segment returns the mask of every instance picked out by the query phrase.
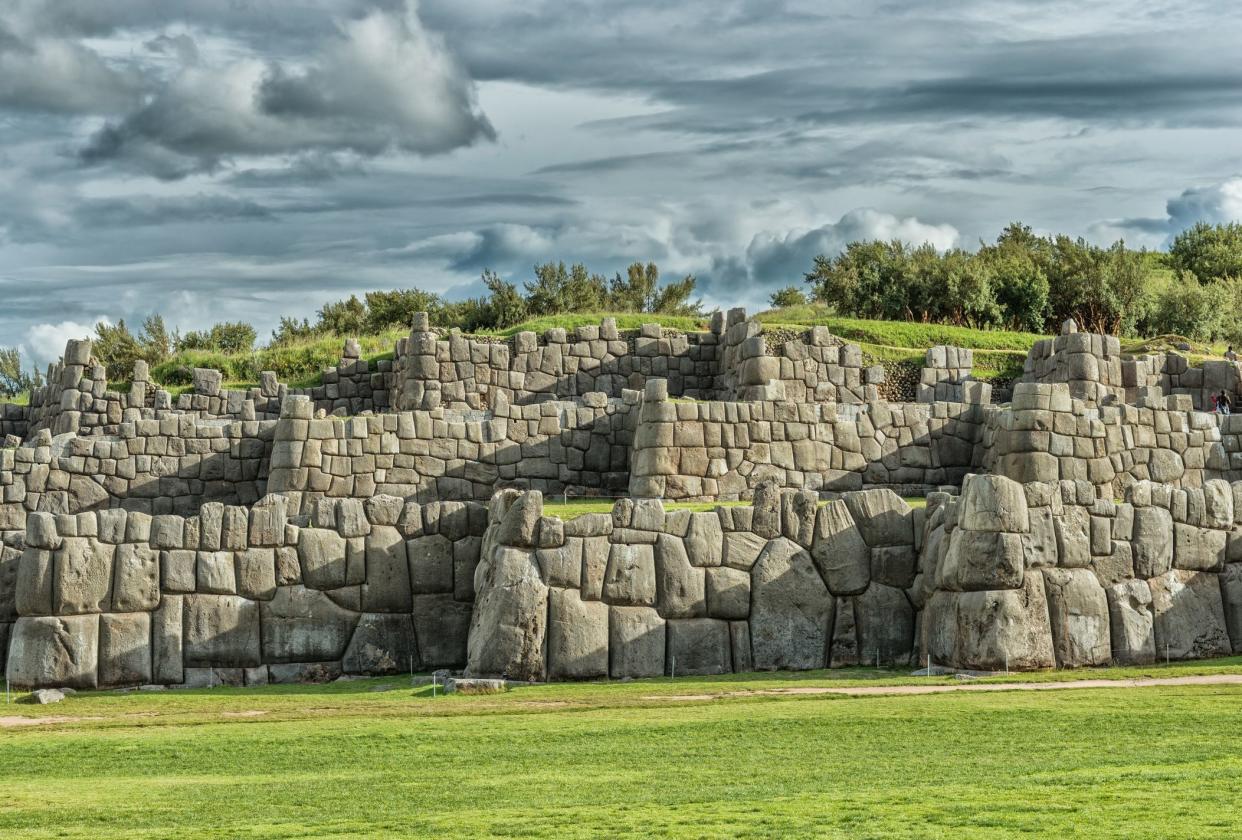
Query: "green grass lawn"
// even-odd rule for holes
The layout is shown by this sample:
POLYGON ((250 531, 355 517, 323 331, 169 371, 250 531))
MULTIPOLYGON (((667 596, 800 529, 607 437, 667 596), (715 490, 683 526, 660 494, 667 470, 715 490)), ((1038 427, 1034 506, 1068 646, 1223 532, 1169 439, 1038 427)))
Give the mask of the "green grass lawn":
MULTIPOLYGON (((524 837, 1007 837, 1021 834, 1055 837, 1226 837, 1237 832, 1236 780, 1242 769, 1242 687, 1208 686, 864 697, 730 694, 791 686, 930 681, 856 668, 848 671, 537 686, 489 697, 435 696, 399 677, 322 686, 127 694, 85 693, 52 707, 8 706, 2 714, 68 717, 67 722, 0 730, 0 837, 347 837, 365 836, 524 837)), ((1223 663, 1038 676, 1048 678, 1242 671, 1237 659, 1223 663)))

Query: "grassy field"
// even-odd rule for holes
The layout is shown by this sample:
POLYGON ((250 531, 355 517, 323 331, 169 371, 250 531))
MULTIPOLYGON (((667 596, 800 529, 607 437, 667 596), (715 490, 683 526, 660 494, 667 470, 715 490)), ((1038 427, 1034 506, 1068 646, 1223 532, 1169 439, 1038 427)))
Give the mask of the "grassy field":
MULTIPOLYGON (((84 693, 53 707, 8 706, 4 715, 63 716, 62 723, 0 729, 0 837, 351 837, 363 836, 524 837, 1004 837, 1022 834, 1056 837, 1224 837, 1236 833, 1236 779, 1242 768, 1242 687, 1206 686, 864 697, 738 694, 793 687, 928 682, 891 673, 859 670, 540 686, 491 697, 438 696, 399 677, 321 686, 126 694, 84 693)), ((1161 675, 1242 671, 1238 660, 1144 670, 1161 675)), ((1136 669, 1090 673, 1133 677, 1136 669)))

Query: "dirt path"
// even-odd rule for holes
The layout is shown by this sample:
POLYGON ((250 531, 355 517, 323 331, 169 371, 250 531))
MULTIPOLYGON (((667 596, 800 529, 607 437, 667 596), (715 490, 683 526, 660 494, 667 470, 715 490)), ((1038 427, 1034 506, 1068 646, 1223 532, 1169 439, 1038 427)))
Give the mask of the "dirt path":
POLYGON ((744 690, 678 695, 649 695, 643 699, 679 701, 699 701, 731 697, 835 694, 854 696, 909 695, 949 693, 954 692, 1023 691, 1106 688, 1135 688, 1188 685, 1242 685, 1242 673, 1159 678, 1125 679, 1089 679, 1041 682, 979 683, 965 682, 958 684, 867 686, 834 687, 830 686, 795 686, 787 688, 744 690))

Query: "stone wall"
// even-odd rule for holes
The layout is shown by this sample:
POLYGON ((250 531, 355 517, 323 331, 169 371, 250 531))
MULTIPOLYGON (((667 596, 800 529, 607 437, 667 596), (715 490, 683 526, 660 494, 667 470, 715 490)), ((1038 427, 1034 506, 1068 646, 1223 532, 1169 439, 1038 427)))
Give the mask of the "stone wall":
POLYGON ((820 506, 814 493, 780 493, 767 484, 752 507, 722 507, 712 512, 666 511, 659 500, 622 500, 607 514, 589 515, 567 522, 543 517, 539 494, 504 491, 494 499, 476 578, 477 598, 470 631, 467 672, 521 679, 576 679, 718 674, 736 671, 802 669, 864 664, 908 665, 914 650, 916 616, 905 590, 913 584, 922 515, 888 490, 860 491, 820 506))
POLYGON ((991 402, 991 384, 972 379, 973 350, 944 345, 938 345, 928 349, 917 390, 917 401, 923 403, 948 402, 962 402, 987 404, 991 402))
POLYGON ((559 328, 546 331, 541 337, 532 332, 520 332, 510 339, 489 339, 452 333, 445 337, 432 330, 424 312, 416 317, 411 333, 397 344, 395 381, 398 392, 397 407, 402 410, 431 409, 442 407, 482 409, 496 405, 499 397, 514 406, 600 393, 610 397, 621 397, 623 389, 641 387, 648 377, 666 378, 678 395, 699 396, 712 391, 717 371, 717 332, 684 334, 647 323, 636 333, 621 333, 612 318, 604 318, 599 325, 582 326, 570 331, 559 328))
POLYGON ((1131 486, 1125 503, 1096 498, 1094 488, 1086 481, 1019 484, 995 475, 969 478, 960 498, 943 497, 931 501, 920 574, 912 595, 916 606, 924 607, 921 645, 931 662, 958 668, 989 670, 1150 663, 1155 661, 1205 658, 1242 651, 1242 520, 1242 484, 1211 480, 1201 489, 1182 489, 1142 481, 1131 486))
POLYGON ((1191 410, 1189 396, 1171 394, 1156 405, 1093 405, 1072 397, 1068 384, 1018 383, 1010 407, 988 409, 980 445, 981 465, 988 471, 1022 481, 1085 480, 1098 487, 1102 497, 1119 497, 1130 483, 1149 479, 1177 486, 1200 487, 1206 478, 1235 478, 1242 463, 1238 435, 1242 427, 1234 418, 1191 410))
MULTIPOLYGON (((475 569, 486 524, 486 509, 482 505, 450 502, 419 505, 379 494, 370 498, 319 502, 309 516, 289 518, 286 498, 270 495, 249 508, 208 503, 196 516, 155 515, 116 509, 70 515, 30 514, 11 598, 17 617, 9 632, 8 679, 16 686, 52 685, 88 688, 154 683, 193 686, 327 680, 344 673, 379 674, 464 665, 475 569)), ((0 618, 15 611, 0 600, 0 618)), ((3 569, 13 565, 6 551, 3 569)))
POLYGON ((636 393, 629 391, 624 399, 610 399, 602 393, 588 394, 579 402, 546 402, 522 406, 507 404, 502 395, 491 412, 440 408, 343 419, 312 417, 310 400, 296 396, 287 399, 285 412, 276 426, 268 490, 289 494, 297 510, 321 497, 361 499, 378 492, 423 500, 488 500, 497 485, 519 486, 554 493, 571 492, 575 495, 618 494, 627 488, 636 393))
POLYGON ((907 495, 922 494, 943 484, 958 484, 976 461, 976 443, 983 418, 983 406, 965 403, 848 405, 786 402, 682 402, 670 400, 657 380, 647 386, 636 429, 629 488, 633 496, 679 499, 709 498, 728 499, 748 498, 761 481, 774 480, 778 486, 794 489, 838 491, 877 486, 895 487, 907 495))

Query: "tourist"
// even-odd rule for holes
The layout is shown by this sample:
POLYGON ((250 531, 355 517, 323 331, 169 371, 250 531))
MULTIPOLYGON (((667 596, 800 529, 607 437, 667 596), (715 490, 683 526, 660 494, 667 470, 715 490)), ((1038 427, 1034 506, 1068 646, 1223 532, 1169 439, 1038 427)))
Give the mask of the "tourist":
POLYGON ((1232 362, 1237 362, 1238 356, 1231 344, 1224 355, 1225 359, 1232 362))
POLYGON ((1221 414, 1230 415, 1231 401, 1227 393, 1222 390, 1217 400, 1218 409, 1221 414))
POLYGON ((1212 406, 1211 411, 1213 413, 1217 413, 1219 407, 1218 404, 1218 398, 1216 394, 1212 394, 1210 398, 1212 406))

